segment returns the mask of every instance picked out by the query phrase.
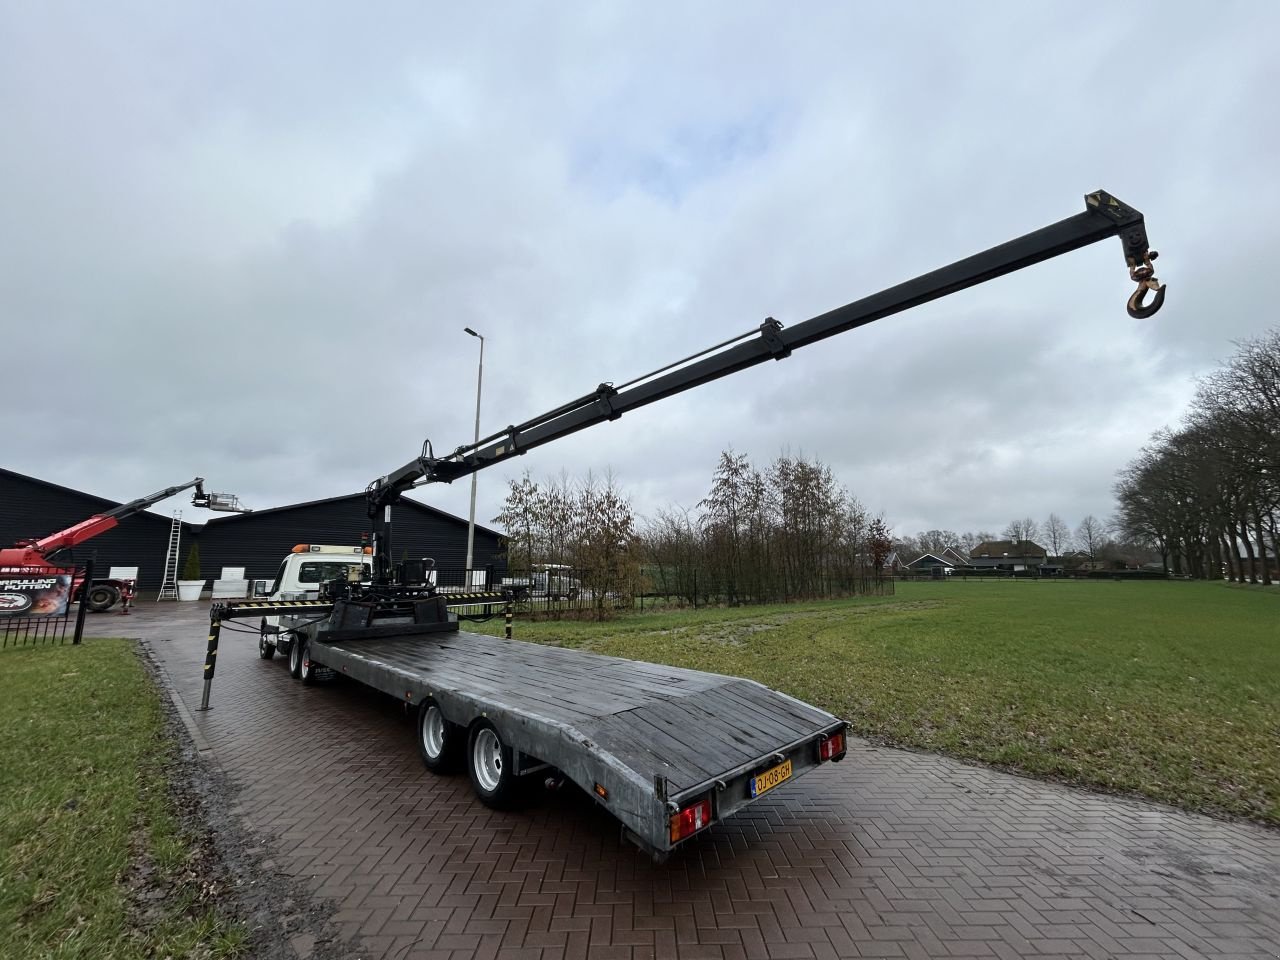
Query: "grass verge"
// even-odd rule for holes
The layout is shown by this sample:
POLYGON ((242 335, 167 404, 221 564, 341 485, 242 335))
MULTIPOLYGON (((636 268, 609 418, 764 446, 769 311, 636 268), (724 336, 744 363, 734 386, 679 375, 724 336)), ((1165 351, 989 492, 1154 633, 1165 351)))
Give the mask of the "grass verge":
POLYGON ((0 700, 0 913, 0 956, 29 958, 230 957, 242 952, 247 930, 219 910, 202 861, 208 852, 181 829, 165 772, 174 746, 166 737, 160 696, 129 640, 94 640, 79 646, 11 648, 0 653, 4 692, 0 700))
MULTIPOLYGON (((857 732, 882 741, 1006 766, 1034 775, 1129 792, 1196 810, 1237 815, 1280 826, 1280 590, 1185 582, 954 582, 900 583, 895 597, 808 604, 635 615, 604 623, 558 622, 518 623, 516 637, 756 679, 849 719, 857 732)), ((500 633, 500 620, 483 627, 500 633)))

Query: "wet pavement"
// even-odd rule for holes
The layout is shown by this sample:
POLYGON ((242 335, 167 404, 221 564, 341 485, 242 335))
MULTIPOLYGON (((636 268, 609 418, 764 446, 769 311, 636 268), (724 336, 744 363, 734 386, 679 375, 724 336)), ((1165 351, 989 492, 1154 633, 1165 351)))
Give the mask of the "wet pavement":
POLYGON ((421 767, 411 717, 401 703, 348 681, 306 688, 290 679, 281 658, 260 660, 256 632, 223 634, 210 712, 199 712, 209 603, 143 603, 128 618, 111 613, 89 617, 88 635, 140 637, 176 696, 203 760, 225 774, 235 789, 232 814, 250 842, 269 850, 267 867, 329 908, 327 927, 291 931, 295 952, 375 958, 693 958, 974 957, 1280 957, 1280 831, 1188 814, 1156 805, 1035 781, 939 757, 852 742, 845 762, 824 767, 703 834, 659 867, 620 839, 618 824, 575 790, 549 794, 527 811, 493 812, 475 799, 465 774, 437 778, 421 767))

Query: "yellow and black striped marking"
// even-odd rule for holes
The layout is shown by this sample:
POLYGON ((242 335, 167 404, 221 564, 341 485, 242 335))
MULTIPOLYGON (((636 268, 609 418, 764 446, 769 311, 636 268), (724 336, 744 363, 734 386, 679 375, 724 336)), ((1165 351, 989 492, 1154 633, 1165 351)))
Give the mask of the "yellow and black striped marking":
POLYGON ((472 604, 483 602, 503 602, 506 598, 504 594, 493 592, 478 592, 461 594, 447 593, 437 594, 444 599, 447 605, 472 604))
POLYGON ((247 601, 226 605, 225 610, 230 611, 250 611, 272 609, 278 609, 288 607, 331 607, 334 602, 327 600, 320 600, 291 600, 269 601, 247 601))

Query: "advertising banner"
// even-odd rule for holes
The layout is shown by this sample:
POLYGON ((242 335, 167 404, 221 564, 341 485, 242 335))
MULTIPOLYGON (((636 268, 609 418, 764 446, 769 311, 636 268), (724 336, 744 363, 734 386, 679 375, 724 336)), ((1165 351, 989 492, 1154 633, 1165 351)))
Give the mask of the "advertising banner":
POLYGON ((22 574, 0 573, 0 618, 49 618, 66 616, 69 603, 73 579, 71 574, 22 574))

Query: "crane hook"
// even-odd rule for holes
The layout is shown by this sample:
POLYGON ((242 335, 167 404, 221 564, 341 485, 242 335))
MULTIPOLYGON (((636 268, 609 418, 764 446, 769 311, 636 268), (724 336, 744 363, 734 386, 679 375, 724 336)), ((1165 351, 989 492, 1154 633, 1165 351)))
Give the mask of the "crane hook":
POLYGON ((1151 317, 1161 309, 1165 298, 1166 285, 1159 282, 1154 275, 1154 268, 1152 262, 1159 255, 1155 250, 1144 254, 1141 265, 1130 262, 1131 279, 1137 282, 1138 286, 1127 302, 1127 311, 1132 318, 1145 319, 1151 317), (1151 304, 1143 304, 1148 291, 1155 291, 1155 296, 1151 304))
POLYGON ((1152 316, 1161 309, 1165 298, 1166 285, 1159 283, 1154 277, 1140 282, 1138 287, 1130 297, 1127 304, 1127 311, 1131 317, 1138 319, 1145 319, 1152 316), (1146 295, 1149 290, 1155 290, 1154 300, 1148 305, 1143 304, 1146 295))

